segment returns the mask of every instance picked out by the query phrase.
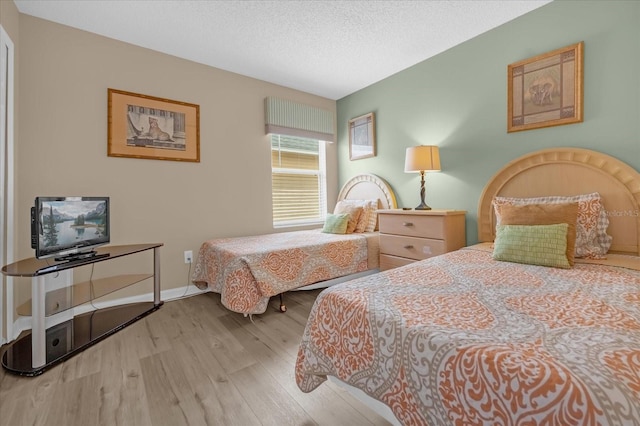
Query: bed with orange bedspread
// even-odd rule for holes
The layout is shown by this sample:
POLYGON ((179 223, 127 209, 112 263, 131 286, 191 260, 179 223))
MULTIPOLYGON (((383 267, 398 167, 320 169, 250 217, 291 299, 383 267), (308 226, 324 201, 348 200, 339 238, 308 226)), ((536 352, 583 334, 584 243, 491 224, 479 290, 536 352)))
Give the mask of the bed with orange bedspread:
POLYGON ((488 250, 468 248, 339 285, 322 292, 316 301, 303 337, 296 366, 296 379, 301 391, 310 392, 331 375, 385 403, 404 425, 443 424, 632 424, 640 419, 640 271, 627 268, 580 263, 570 270, 495 261, 488 250))
MULTIPOLYGON (((329 378, 344 385, 390 421, 406 425, 534 424, 611 425, 640 424, 640 174, 623 162, 595 151, 572 148, 555 148, 528 154, 506 165, 489 181, 480 197, 477 215, 480 244, 342 284, 323 291, 315 301, 300 345, 295 370, 297 384, 302 391, 311 392, 329 378), (499 197, 523 197, 552 204, 556 198, 568 197, 582 199, 591 192, 599 194, 600 211, 584 211, 594 208, 590 201, 564 204, 577 207, 576 236, 610 244, 601 259, 576 259, 574 264, 555 268, 534 263, 497 260, 495 248, 505 243, 495 236, 508 227, 536 232, 531 226, 549 227, 548 223, 498 224, 494 208, 499 197), (606 240, 598 233, 606 226, 606 240)), ((557 251, 561 257, 570 254, 569 233, 557 240, 567 244, 557 251)), ((512 240, 527 255, 528 240, 512 240)), ((565 223, 549 225, 569 229, 565 223)), ((546 235, 537 238, 545 245, 546 235)))
MULTIPOLYGON (((200 289, 221 293, 221 303, 230 310, 247 315, 264 313, 267 308, 270 298, 288 291, 305 287, 310 288, 333 285, 336 280, 347 280, 351 276, 377 272, 379 264, 379 236, 377 230, 377 209, 397 208, 394 191, 385 180, 373 174, 363 174, 352 177, 344 184, 338 195, 338 202, 348 203, 366 201, 371 214, 363 214, 354 233, 344 234, 323 233, 320 229, 285 232, 280 233, 230 238, 215 238, 202 242, 191 279, 200 289)), ((284 312, 286 308, 281 300, 280 310, 284 312)))
POLYGON ((221 294, 221 300, 224 306, 233 311, 245 314, 260 314, 266 310, 270 297, 303 286, 376 268, 377 264, 370 264, 369 259, 378 260, 376 251, 370 257, 368 247, 377 244, 377 234, 372 233, 335 235, 323 233, 318 230, 309 230, 256 236, 209 240, 202 244, 192 279, 198 286, 221 294))

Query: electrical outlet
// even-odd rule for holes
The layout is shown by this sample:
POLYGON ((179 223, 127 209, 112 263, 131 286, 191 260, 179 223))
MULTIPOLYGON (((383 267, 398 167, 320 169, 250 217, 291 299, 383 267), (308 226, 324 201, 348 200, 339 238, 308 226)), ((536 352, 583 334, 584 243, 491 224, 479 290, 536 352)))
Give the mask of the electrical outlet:
POLYGON ((189 264, 191 264, 192 263, 193 255, 191 250, 187 250, 189 251, 184 251, 184 263, 189 264))

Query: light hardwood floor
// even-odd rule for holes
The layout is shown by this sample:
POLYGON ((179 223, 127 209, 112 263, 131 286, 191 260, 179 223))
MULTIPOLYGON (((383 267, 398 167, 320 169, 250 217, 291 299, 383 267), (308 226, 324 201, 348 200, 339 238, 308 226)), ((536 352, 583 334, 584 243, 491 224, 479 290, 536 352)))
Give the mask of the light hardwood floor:
POLYGON ((218 294, 209 293, 166 303, 159 310, 34 378, 26 378, 7 373, 3 368, 0 373, 0 426, 27 425, 242 425, 389 425, 386 421, 332 383, 326 382, 308 395, 299 390, 294 380, 294 366, 299 342, 312 304, 320 290, 287 293, 286 297, 287 313, 278 312, 278 300, 274 297, 267 312, 250 319, 224 309, 218 294))

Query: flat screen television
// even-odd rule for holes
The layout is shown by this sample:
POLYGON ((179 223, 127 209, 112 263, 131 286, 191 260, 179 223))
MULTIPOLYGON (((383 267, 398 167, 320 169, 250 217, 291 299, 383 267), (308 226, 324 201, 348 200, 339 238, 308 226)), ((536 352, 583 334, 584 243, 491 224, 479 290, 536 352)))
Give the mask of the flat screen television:
POLYGON ((67 261, 89 257, 95 255, 94 248, 110 243, 109 197, 48 197, 43 196, 35 198, 35 205, 31 210, 31 243, 36 252, 36 257, 40 259, 53 257, 57 261, 67 261))

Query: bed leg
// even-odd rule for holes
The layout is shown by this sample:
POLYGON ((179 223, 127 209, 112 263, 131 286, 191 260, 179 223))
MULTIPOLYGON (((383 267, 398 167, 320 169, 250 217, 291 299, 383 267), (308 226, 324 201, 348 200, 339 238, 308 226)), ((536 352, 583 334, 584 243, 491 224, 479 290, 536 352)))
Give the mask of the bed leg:
POLYGON ((280 312, 286 312, 286 305, 284 303, 283 298, 283 294, 281 293, 279 294, 280 302, 280 306, 279 308, 280 312))

